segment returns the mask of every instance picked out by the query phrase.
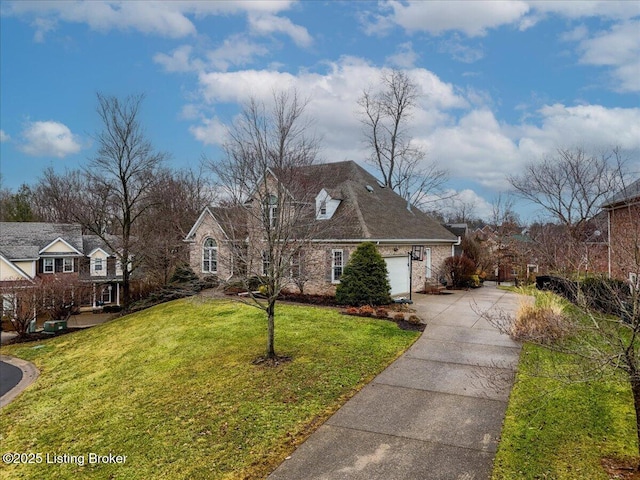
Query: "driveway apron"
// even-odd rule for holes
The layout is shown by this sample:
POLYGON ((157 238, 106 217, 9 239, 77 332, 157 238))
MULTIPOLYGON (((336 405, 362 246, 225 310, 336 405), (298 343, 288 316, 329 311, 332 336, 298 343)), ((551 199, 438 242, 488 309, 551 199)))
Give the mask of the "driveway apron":
POLYGON ((411 348, 350 400, 329 419, 268 477, 272 480, 332 479, 364 480, 415 479, 469 480, 489 478, 520 353, 520 345, 501 334, 480 316, 480 312, 492 309, 514 312, 519 304, 519 296, 489 286, 476 290, 434 296, 416 295, 414 307, 427 326, 423 334, 411 348))

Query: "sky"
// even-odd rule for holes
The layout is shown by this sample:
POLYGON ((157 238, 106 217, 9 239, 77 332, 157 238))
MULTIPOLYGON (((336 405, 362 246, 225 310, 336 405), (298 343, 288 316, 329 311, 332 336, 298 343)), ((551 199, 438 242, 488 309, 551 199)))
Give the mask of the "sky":
MULTIPOLYGON (((219 158, 228 126, 250 97, 268 102, 274 91, 294 88, 309 101, 306 112, 322 142, 321 161, 354 160, 365 167, 366 151, 357 102, 364 90, 375 88, 384 72, 401 68, 418 86, 420 97, 409 126, 414 143, 427 151, 426 159, 449 171, 448 193, 455 193, 478 216, 488 218, 494 198, 510 189, 506 176, 521 173, 526 162, 536 162, 562 148, 580 148, 597 153, 620 147, 636 176, 640 176, 640 1, 402 1, 358 2, 277 0, 249 1, 0 1, 0 171, 3 188, 17 189, 22 183, 34 184, 47 166, 59 172, 85 165, 95 154, 95 136, 100 130, 96 93, 119 96, 145 94, 140 120, 155 148, 168 154, 171 168, 198 168, 201 157, 219 158)), ((526 217, 538 214, 521 205, 526 217)))

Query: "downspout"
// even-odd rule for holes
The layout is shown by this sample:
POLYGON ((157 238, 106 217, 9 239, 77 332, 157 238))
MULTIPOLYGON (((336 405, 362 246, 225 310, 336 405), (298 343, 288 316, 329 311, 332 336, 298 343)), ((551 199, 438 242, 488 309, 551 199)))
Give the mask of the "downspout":
POLYGON ((451 249, 451 256, 455 256, 455 247, 461 245, 461 240, 462 240, 461 236, 457 236, 457 240, 456 243, 452 244, 451 249))

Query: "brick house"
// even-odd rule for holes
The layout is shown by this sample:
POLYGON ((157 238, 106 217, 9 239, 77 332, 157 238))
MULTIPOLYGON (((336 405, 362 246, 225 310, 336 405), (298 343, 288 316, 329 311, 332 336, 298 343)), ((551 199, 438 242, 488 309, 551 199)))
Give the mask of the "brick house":
MULTIPOLYGON (((291 261, 290 278, 285 290, 300 291, 303 278, 305 293, 332 295, 351 254, 361 242, 374 242, 387 264, 392 295, 406 294, 410 291, 420 291, 429 283, 438 283, 439 269, 446 257, 453 255, 453 250, 459 239, 425 213, 410 205, 391 189, 380 186, 375 177, 351 160, 335 163, 298 167, 293 177, 300 183, 304 182, 313 193, 304 200, 311 234, 304 238, 290 238, 294 242, 304 242, 300 255, 291 261)), ((184 240, 190 244, 190 265, 199 276, 214 275, 225 283, 240 275, 263 275, 269 260, 261 256, 263 232, 259 226, 249 220, 253 216, 245 214, 252 208, 262 208, 249 198, 243 208, 206 207, 184 240), (238 262, 234 253, 239 250, 253 252, 245 256, 249 261, 238 262)), ((287 216, 272 206, 273 219, 287 216)), ((270 170, 268 175, 277 180, 277 174, 270 170)))
POLYGON ((608 273, 610 277, 627 280, 633 285, 638 285, 640 274, 640 178, 609 199, 601 208, 607 213, 608 223, 608 273))
POLYGON ((80 224, 61 224, 30 222, 0 222, 0 286, 6 286, 14 282, 22 282, 27 284, 37 278, 45 279, 50 276, 69 279, 70 283, 79 282, 89 287, 86 295, 77 296, 76 301, 82 306, 120 305, 120 288, 122 281, 122 269, 113 251, 96 235, 83 235, 80 224))

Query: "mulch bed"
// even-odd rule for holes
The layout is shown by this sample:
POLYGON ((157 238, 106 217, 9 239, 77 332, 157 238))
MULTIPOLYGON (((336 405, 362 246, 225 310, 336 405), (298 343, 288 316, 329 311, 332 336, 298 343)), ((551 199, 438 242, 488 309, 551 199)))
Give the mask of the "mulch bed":
POLYGON ((10 339, 3 343, 4 345, 19 344, 24 343, 35 342, 52 338, 64 335, 83 330, 83 328, 69 328, 57 331, 53 333, 49 333, 39 332, 29 334, 23 337, 19 336, 10 339))
POLYGON ((604 458, 600 461, 603 467, 610 479, 629 480, 640 480, 640 472, 638 469, 639 459, 631 460, 623 460, 611 458, 604 458))

